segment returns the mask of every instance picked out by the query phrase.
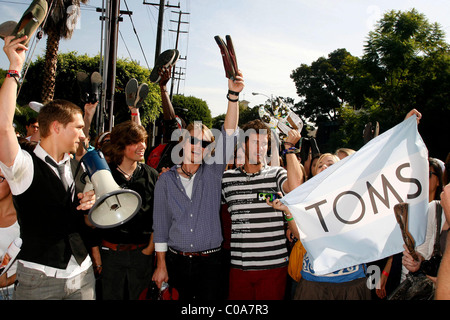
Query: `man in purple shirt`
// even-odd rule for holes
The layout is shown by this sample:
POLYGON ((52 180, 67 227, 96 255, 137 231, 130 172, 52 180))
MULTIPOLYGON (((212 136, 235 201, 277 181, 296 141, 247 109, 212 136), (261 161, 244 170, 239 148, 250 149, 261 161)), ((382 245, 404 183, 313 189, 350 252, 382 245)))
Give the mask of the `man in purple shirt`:
POLYGON ((161 289, 162 282, 168 282, 170 286, 177 289, 181 300, 214 300, 222 298, 223 287, 221 266, 222 260, 221 244, 223 239, 220 218, 221 194, 221 180, 228 161, 233 158, 234 142, 238 133, 237 127, 239 115, 238 96, 244 87, 244 82, 240 71, 239 76, 234 80, 228 80, 228 107, 222 131, 216 142, 214 157, 209 159, 214 137, 211 131, 205 126, 198 122, 191 123, 184 132, 180 146, 183 154, 181 164, 173 166, 170 170, 162 174, 156 184, 154 197, 154 237, 157 265, 153 279, 161 289))

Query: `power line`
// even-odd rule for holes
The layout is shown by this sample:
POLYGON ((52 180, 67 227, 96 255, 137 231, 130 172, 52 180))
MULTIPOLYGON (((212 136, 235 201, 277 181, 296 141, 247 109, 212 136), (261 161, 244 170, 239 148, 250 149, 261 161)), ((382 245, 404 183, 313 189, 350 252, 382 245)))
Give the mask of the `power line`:
POLYGON ((131 59, 132 61, 133 59, 129 50, 127 46, 124 38, 121 31, 119 29, 119 33, 121 37, 127 51, 131 59))
MULTIPOLYGON (((150 67, 149 65, 144 51, 140 40, 136 30, 135 27, 133 20, 130 13, 130 16, 129 14, 130 19, 133 29, 134 32, 136 36, 140 47, 146 63, 147 64, 147 68, 150 69, 150 67)), ((129 11, 128 6, 126 0, 124 0, 125 5, 128 11, 129 11)))

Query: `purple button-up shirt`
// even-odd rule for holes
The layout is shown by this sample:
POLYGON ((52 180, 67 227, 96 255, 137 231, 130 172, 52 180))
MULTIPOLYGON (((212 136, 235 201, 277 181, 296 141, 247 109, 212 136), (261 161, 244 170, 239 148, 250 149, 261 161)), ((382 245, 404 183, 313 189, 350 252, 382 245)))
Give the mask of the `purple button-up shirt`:
POLYGON ((177 171, 177 165, 173 166, 168 172, 162 174, 156 183, 154 195, 154 222, 153 226, 154 232, 154 240, 155 244, 167 243, 169 247, 185 252, 198 252, 220 247, 223 239, 220 217, 221 197, 221 184, 222 176, 227 164, 227 160, 233 157, 234 143, 239 131, 235 131, 232 135, 228 136, 222 127, 222 133, 217 141, 216 148, 216 158, 221 159, 211 163, 202 163, 195 175, 194 179, 191 200, 187 195, 177 171), (223 150, 222 154, 218 154, 219 150, 223 150))

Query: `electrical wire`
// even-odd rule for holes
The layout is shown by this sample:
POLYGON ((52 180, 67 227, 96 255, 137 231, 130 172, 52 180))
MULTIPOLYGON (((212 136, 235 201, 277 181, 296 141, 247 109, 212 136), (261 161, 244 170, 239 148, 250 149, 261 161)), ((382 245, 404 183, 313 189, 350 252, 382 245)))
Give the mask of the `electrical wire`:
MULTIPOLYGON (((136 36, 143 55, 148 68, 149 70, 150 68, 150 67, 147 60, 145 53, 142 47, 142 45, 136 30, 135 27, 133 20, 130 14, 129 17, 132 24, 133 30, 136 36)), ((126 0, 124 0, 125 5, 127 9, 128 12, 129 10, 128 5, 126 0)))

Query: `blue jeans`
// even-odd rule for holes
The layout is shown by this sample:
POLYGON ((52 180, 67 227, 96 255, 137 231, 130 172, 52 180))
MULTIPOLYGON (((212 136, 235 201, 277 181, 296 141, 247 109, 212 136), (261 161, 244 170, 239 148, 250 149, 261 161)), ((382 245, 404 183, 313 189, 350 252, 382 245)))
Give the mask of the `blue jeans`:
POLYGON ((13 296, 13 300, 95 300, 95 278, 92 266, 87 270, 71 278, 65 279, 49 277, 40 271, 24 267, 22 263, 19 262, 17 268, 17 284, 13 296))

